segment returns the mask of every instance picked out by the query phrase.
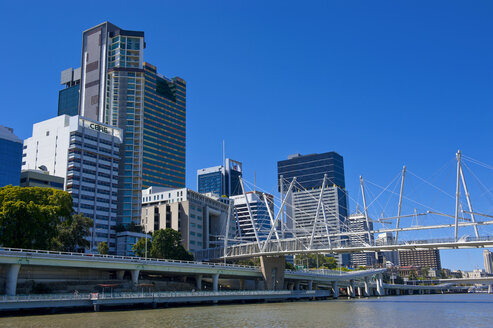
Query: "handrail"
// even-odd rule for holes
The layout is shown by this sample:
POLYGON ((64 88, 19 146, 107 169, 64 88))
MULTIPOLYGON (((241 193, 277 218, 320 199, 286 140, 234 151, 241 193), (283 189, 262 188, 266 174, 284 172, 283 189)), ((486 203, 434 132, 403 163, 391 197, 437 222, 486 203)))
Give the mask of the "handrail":
POLYGON ((44 294, 22 295, 10 296, 4 295, 0 298, 0 302, 20 302, 39 301, 70 300, 75 301, 79 300, 84 301, 84 300, 117 299, 148 298, 167 298, 190 297, 224 296, 251 296, 260 295, 264 296, 275 295, 291 295, 295 296, 304 295, 312 295, 322 291, 311 290, 301 291, 279 290, 280 291, 269 290, 257 290, 255 291, 209 291, 157 292, 119 292, 103 293, 63 294, 44 294))
POLYGON ((258 270, 258 267, 252 266, 223 263, 217 263, 197 261, 189 261, 168 259, 148 258, 124 256, 86 253, 67 252, 59 251, 40 250, 16 248, 12 248, 0 247, 0 252, 15 252, 30 255, 37 254, 42 255, 71 256, 79 258, 98 260, 118 260, 138 262, 141 263, 153 262, 162 263, 175 263, 184 264, 201 265, 211 267, 223 267, 240 268, 254 270, 258 270))

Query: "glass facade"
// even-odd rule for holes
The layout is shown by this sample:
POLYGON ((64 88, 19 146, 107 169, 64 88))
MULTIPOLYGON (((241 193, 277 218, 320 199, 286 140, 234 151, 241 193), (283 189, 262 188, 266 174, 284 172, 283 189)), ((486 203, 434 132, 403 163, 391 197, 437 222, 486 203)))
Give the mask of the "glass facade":
POLYGON ((106 80, 104 123, 119 127, 123 132, 123 142, 120 148, 122 159, 119 166, 118 213, 118 222, 123 224, 136 223, 140 221, 142 180, 143 137, 144 89, 144 72, 142 66, 142 57, 144 41, 143 34, 136 37, 132 31, 119 30, 118 32, 110 32, 107 55, 108 65, 106 80))
POLYGON ((221 170, 216 172, 209 173, 203 174, 198 174, 198 193, 206 193, 211 192, 217 195, 222 196, 222 174, 221 170))
POLYGON ((80 85, 75 85, 70 87, 63 89, 59 91, 58 110, 58 115, 66 115, 73 116, 78 115, 79 109, 79 95, 80 85))
POLYGON ((178 77, 169 79, 157 73, 156 68, 148 63, 144 63, 145 81, 144 103, 143 158, 142 187, 159 186, 173 188, 180 188, 185 186, 186 137, 186 82, 178 77))
MULTIPOLYGON (((344 168, 343 157, 335 152, 328 152, 323 154, 299 155, 295 155, 287 160, 280 161, 277 163, 278 169, 278 181, 280 181, 280 177, 282 174, 284 181, 284 190, 287 190, 292 179, 296 177, 296 182, 306 189, 321 188, 324 174, 327 174, 328 186, 335 185, 345 189, 344 168)), ((295 190, 302 187, 297 186, 295 190)))
POLYGON ((22 150, 23 146, 22 141, 16 141, 4 139, 0 137, 0 187, 7 185, 19 185, 20 181, 20 177, 22 157, 22 150))

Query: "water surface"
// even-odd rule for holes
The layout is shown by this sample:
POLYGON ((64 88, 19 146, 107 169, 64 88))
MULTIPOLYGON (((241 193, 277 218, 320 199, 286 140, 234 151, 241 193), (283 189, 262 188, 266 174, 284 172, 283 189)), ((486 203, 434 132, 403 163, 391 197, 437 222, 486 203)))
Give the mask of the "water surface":
POLYGON ((425 295, 393 296, 380 298, 344 299, 337 300, 234 305, 189 306, 187 307, 161 308, 153 310, 137 310, 94 312, 10 317, 0 318, 0 327, 100 327, 104 328, 119 327, 123 328, 130 327, 152 328, 159 327, 336 327, 441 327, 493 327, 493 295, 481 294, 461 294, 457 295, 425 295))

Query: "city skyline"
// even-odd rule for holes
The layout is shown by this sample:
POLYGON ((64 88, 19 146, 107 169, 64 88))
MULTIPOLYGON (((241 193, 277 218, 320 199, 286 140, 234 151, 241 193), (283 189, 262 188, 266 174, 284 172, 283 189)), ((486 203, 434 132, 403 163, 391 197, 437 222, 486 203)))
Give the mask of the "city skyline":
MULTIPOLYGON (((200 41, 201 34, 190 27, 180 30, 175 23, 181 19, 192 20, 199 16, 197 8, 186 14, 181 6, 169 8, 176 15, 164 23, 168 31, 180 31, 180 36, 168 35, 145 21, 133 20, 127 23, 122 11, 110 13, 108 7, 101 14, 77 18, 69 14, 61 20, 73 20, 60 31, 61 22, 50 22, 47 28, 68 38, 67 46, 49 39, 43 41, 61 52, 52 59, 37 59, 52 61, 55 65, 33 66, 21 53, 27 45, 15 43, 19 52, 12 62, 24 61, 27 70, 50 81, 34 90, 36 105, 28 99, 21 99, 12 87, 19 84, 14 68, 7 68, 6 74, 14 83, 5 86, 3 98, 10 109, 0 124, 14 128, 14 133, 23 139, 28 137, 33 123, 56 116, 59 71, 71 66, 76 67, 81 31, 107 20, 126 28, 146 31, 146 57, 162 71, 183 77, 187 82, 190 112, 187 129, 187 186, 196 190, 196 169, 214 165, 221 160, 221 141, 226 140, 227 156, 241 160, 247 168, 244 179, 252 181, 254 172, 259 185, 272 193, 276 185, 275 164, 289 154, 335 151, 344 156, 347 189, 353 198, 358 199, 358 178, 360 174, 371 181, 384 186, 399 172, 404 163, 421 177, 433 175, 446 161, 450 169, 455 151, 459 148, 471 157, 492 164, 491 132, 486 132, 492 117, 490 96, 493 76, 491 36, 484 32, 492 28, 486 19, 492 10, 491 4, 481 3, 481 10, 465 8, 454 2, 445 11, 441 5, 429 5, 424 13, 407 4, 390 8, 359 3, 351 12, 334 4, 313 6, 301 11, 301 20, 309 9, 316 14, 312 23, 300 29, 305 32, 312 32, 319 26, 321 31, 306 39, 289 24, 289 19, 297 17, 289 5, 285 6, 286 15, 271 22, 262 21, 275 10, 268 5, 258 18, 253 16, 253 8, 236 5, 209 8, 231 14, 221 22, 214 22, 208 31, 223 41, 229 41, 229 47, 221 46, 222 52, 211 52, 218 42, 210 38, 200 41), (268 35, 253 41, 245 31, 248 26, 258 33, 263 28, 268 35), (198 45, 208 55, 204 57, 187 51, 198 45), (176 49, 160 46, 159 43, 178 42, 176 49), (221 80, 226 81, 219 100, 217 87, 221 80), (410 29, 418 16, 421 24, 411 34, 410 29), (340 125, 321 124, 330 117, 340 125), (315 13, 316 9, 331 18, 330 22, 324 21, 325 16, 315 13), (345 33, 329 33, 331 26, 345 33), (436 25, 434 19, 439 12, 441 25, 436 25), (346 21, 356 23, 350 28, 344 29, 346 21), (465 15, 466 19, 457 23, 458 14, 465 15), (278 31, 276 23, 286 28, 285 32, 278 31), (371 32, 384 34, 378 38, 372 37, 371 32), (258 81, 257 76, 265 76, 267 81, 258 81), (289 44, 307 47, 303 51, 289 44), (316 37, 332 42, 317 42, 316 37), (287 128, 291 123, 294 131, 290 133, 287 128), (387 25, 394 27, 395 31, 386 30, 387 25), (247 18, 254 18, 253 23, 247 23, 247 18), (245 15, 240 14, 240 9, 246 9, 245 15), (379 26, 376 17, 384 21, 379 26), (301 107, 304 115, 297 115, 301 107)), ((445 267, 471 269, 482 263, 481 251, 477 251, 471 263, 461 263, 448 256, 442 258, 445 267)), ((491 212, 490 200, 486 198, 475 206, 487 213, 491 212)), ((489 195, 477 187, 474 193, 484 197, 489 195)), ((12 4, 2 4, 6 13, 12 4)), ((475 253, 471 251, 457 251, 457 254, 475 253)), ((488 186, 491 175, 483 178, 488 186)), ((29 11, 26 17, 37 20, 29 11)), ((447 177, 454 181, 453 171, 447 177)), ((445 188, 450 194, 455 189, 445 188)), ((354 202, 349 211, 355 211, 354 202)), ((199 20, 193 27, 205 21, 199 20)))

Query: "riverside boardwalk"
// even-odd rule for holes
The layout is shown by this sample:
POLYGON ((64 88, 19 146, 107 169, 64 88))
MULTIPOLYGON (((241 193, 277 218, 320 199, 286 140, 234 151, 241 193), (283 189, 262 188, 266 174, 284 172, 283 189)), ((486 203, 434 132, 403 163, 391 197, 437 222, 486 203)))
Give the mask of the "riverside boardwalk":
POLYGON ((100 307, 125 306, 140 304, 146 304, 153 307, 175 303, 204 303, 262 301, 282 301, 310 299, 338 298, 341 292, 349 297, 364 296, 383 296, 391 294, 438 293, 454 289, 451 283, 433 286, 389 285, 383 283, 383 274, 387 269, 378 269, 347 272, 324 270, 312 272, 284 270, 284 261, 282 267, 282 283, 268 284, 264 268, 229 264, 183 261, 116 256, 4 248, 0 248, 0 271, 5 278, 5 294, 0 296, 0 310, 9 311, 24 309, 63 308, 86 308, 91 307, 98 312, 100 307), (129 277, 127 281, 137 288, 141 273, 158 274, 163 277, 177 277, 194 279, 196 291, 178 292, 79 293, 52 294, 40 295, 16 295, 17 284, 19 280, 40 281, 59 279, 77 279, 81 272, 98 276, 111 277, 116 282, 125 281, 125 277, 129 277), (239 282, 240 290, 219 290, 219 280, 239 282), (245 290, 245 280, 254 281, 254 290, 245 290), (202 291, 202 281, 209 281, 212 291, 202 291))

